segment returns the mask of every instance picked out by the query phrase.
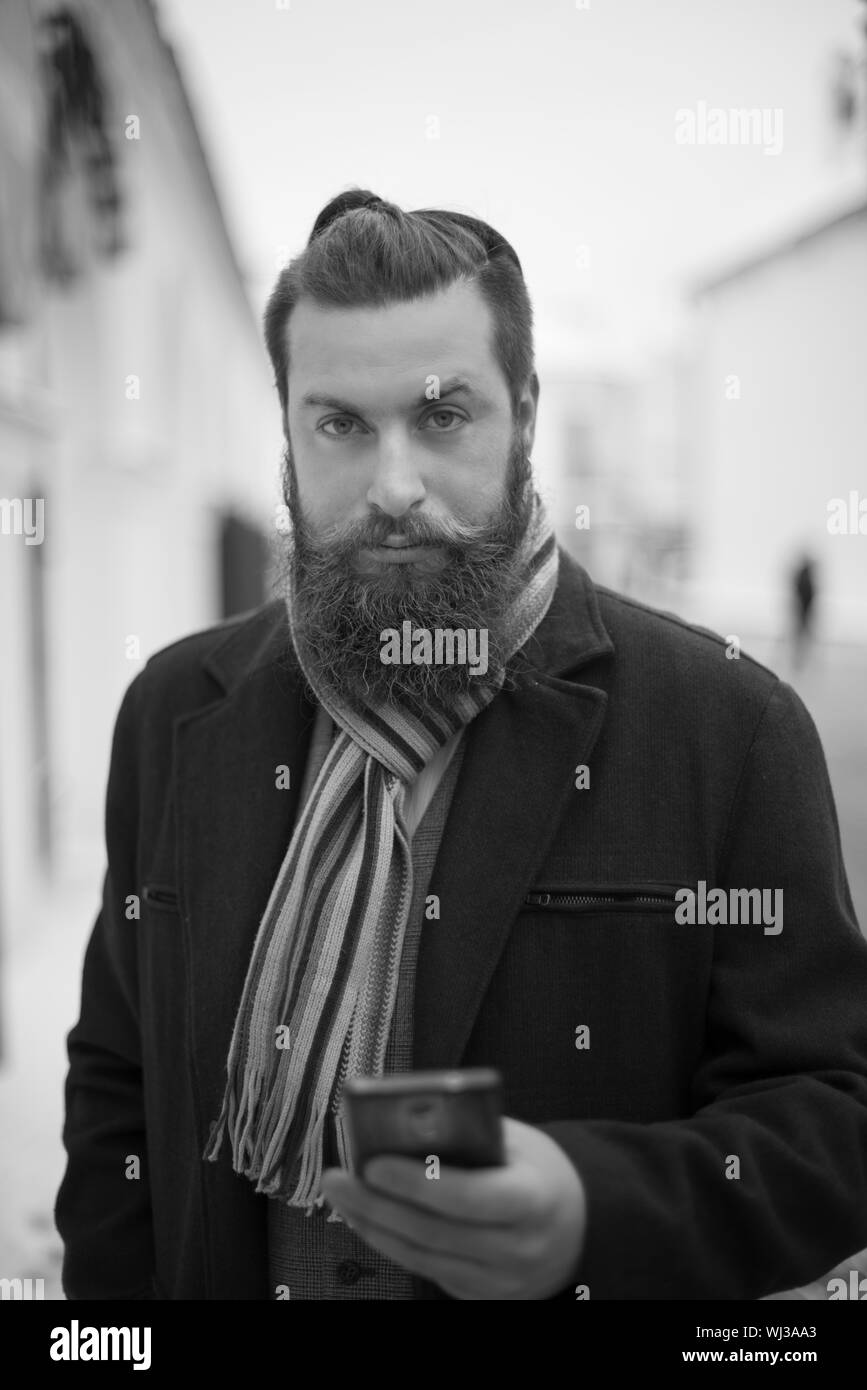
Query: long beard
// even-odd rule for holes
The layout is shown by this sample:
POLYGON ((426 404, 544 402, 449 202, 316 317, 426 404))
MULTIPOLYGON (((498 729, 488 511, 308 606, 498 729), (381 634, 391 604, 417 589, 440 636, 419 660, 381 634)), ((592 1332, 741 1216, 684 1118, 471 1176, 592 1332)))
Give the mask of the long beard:
POLYGON ((454 519, 433 521, 410 514, 398 521, 382 514, 313 533, 300 509, 290 449, 285 449, 283 465, 284 496, 292 524, 279 582, 292 608, 294 642, 314 684, 329 686, 339 700, 357 710, 387 702, 420 711, 435 701, 450 705, 456 696, 483 683, 498 684, 510 652, 509 612, 527 582, 521 546, 533 509, 532 471, 519 433, 514 431, 502 499, 494 515, 484 525, 472 526, 454 519), (402 631, 406 620, 416 629, 487 632, 487 672, 474 674, 470 664, 384 664, 381 658, 385 630, 402 631), (446 564, 433 573, 421 563, 381 565, 367 575, 356 570, 360 550, 381 544, 396 531, 407 537, 409 544, 437 545, 446 553, 446 564))

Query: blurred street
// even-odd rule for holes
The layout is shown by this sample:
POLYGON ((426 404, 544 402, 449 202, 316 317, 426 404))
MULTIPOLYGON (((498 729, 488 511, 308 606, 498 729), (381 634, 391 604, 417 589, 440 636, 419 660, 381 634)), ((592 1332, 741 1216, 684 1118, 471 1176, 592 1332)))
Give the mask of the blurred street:
POLYGON ((820 646, 809 655, 801 673, 793 672, 789 653, 782 644, 744 640, 744 650, 768 666, 797 690, 816 722, 825 751, 836 800, 845 860, 852 894, 862 931, 867 936, 867 768, 867 726, 865 722, 867 699, 867 648, 852 646, 820 646))
MULTIPOLYGON (((0 1129, 14 1141, 0 1146, 0 1277, 44 1278, 46 1299, 62 1299, 59 1277, 61 1251, 52 1216, 54 1198, 64 1168, 61 1145, 62 1095, 58 1079, 65 1071, 64 1038, 77 1014, 81 957, 96 909, 100 884, 45 900, 42 928, 8 952, 3 964, 3 1058, 0 1067, 0 1129)), ((744 650, 765 662, 796 687, 816 720, 826 751, 837 802, 852 893, 863 931, 867 926, 867 730, 863 714, 867 688, 867 648, 825 646, 814 652, 803 673, 793 677, 785 652, 771 644, 744 641, 744 650)))

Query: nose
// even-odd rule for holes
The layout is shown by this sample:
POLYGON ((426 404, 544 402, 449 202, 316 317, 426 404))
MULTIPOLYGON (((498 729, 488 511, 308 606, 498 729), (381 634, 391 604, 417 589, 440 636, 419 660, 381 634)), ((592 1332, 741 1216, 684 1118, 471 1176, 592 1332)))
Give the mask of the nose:
POLYGON ((394 518, 399 518, 419 506, 426 496, 426 489, 411 444, 402 432, 389 437, 381 437, 374 463, 374 469, 366 500, 372 508, 394 518))

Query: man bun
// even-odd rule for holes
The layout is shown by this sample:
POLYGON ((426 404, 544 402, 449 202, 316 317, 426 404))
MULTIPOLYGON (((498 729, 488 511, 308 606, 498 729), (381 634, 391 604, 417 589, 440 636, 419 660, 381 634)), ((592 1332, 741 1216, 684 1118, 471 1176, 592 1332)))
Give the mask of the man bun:
POLYGON ((367 189, 353 189, 336 195, 318 214, 308 240, 308 245, 317 237, 333 222, 350 211, 361 208, 377 209, 388 207, 387 203, 377 195, 367 189))

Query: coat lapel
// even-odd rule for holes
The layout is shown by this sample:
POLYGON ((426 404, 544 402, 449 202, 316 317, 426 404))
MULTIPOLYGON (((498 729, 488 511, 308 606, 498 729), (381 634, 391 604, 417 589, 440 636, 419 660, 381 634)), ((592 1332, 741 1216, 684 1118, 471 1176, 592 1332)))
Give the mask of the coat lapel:
MULTIPOLYGON (((178 878, 186 932, 189 1032, 196 1096, 200 1151, 204 1151, 210 1127, 219 1114, 226 1078, 226 1062, 235 1018, 260 920, 291 837, 314 714, 295 669, 280 658, 289 637, 281 606, 269 605, 254 624, 238 628, 205 662, 208 669, 228 692, 222 700, 176 722, 175 767, 178 814, 178 878), (289 770, 289 789, 277 788, 277 769, 284 764, 289 770)), ((202 1163, 212 1298, 267 1298, 266 1198, 256 1195, 252 1184, 232 1171, 229 1144, 225 1142, 217 1163, 202 1163)))
POLYGON ((605 696, 600 690, 578 686, 566 691, 540 683, 532 689, 501 694, 481 716, 467 748, 428 892, 440 896, 440 921, 426 925, 420 943, 415 986, 413 1058, 416 1069, 458 1066, 486 989, 525 896, 553 838, 568 799, 574 796, 574 767, 588 761, 603 719, 605 696))
POLYGON ((604 690, 567 681, 562 676, 596 659, 612 656, 614 648, 602 624, 592 587, 583 570, 561 552, 559 584, 547 616, 523 652, 532 669, 519 679, 515 690, 503 690, 470 727, 464 758, 428 892, 440 896, 440 919, 422 932, 416 971, 414 1011, 414 1067, 421 1069, 458 1066, 491 977, 520 907, 553 839, 569 798, 575 796, 574 769, 588 761, 603 721, 607 697, 604 690))

